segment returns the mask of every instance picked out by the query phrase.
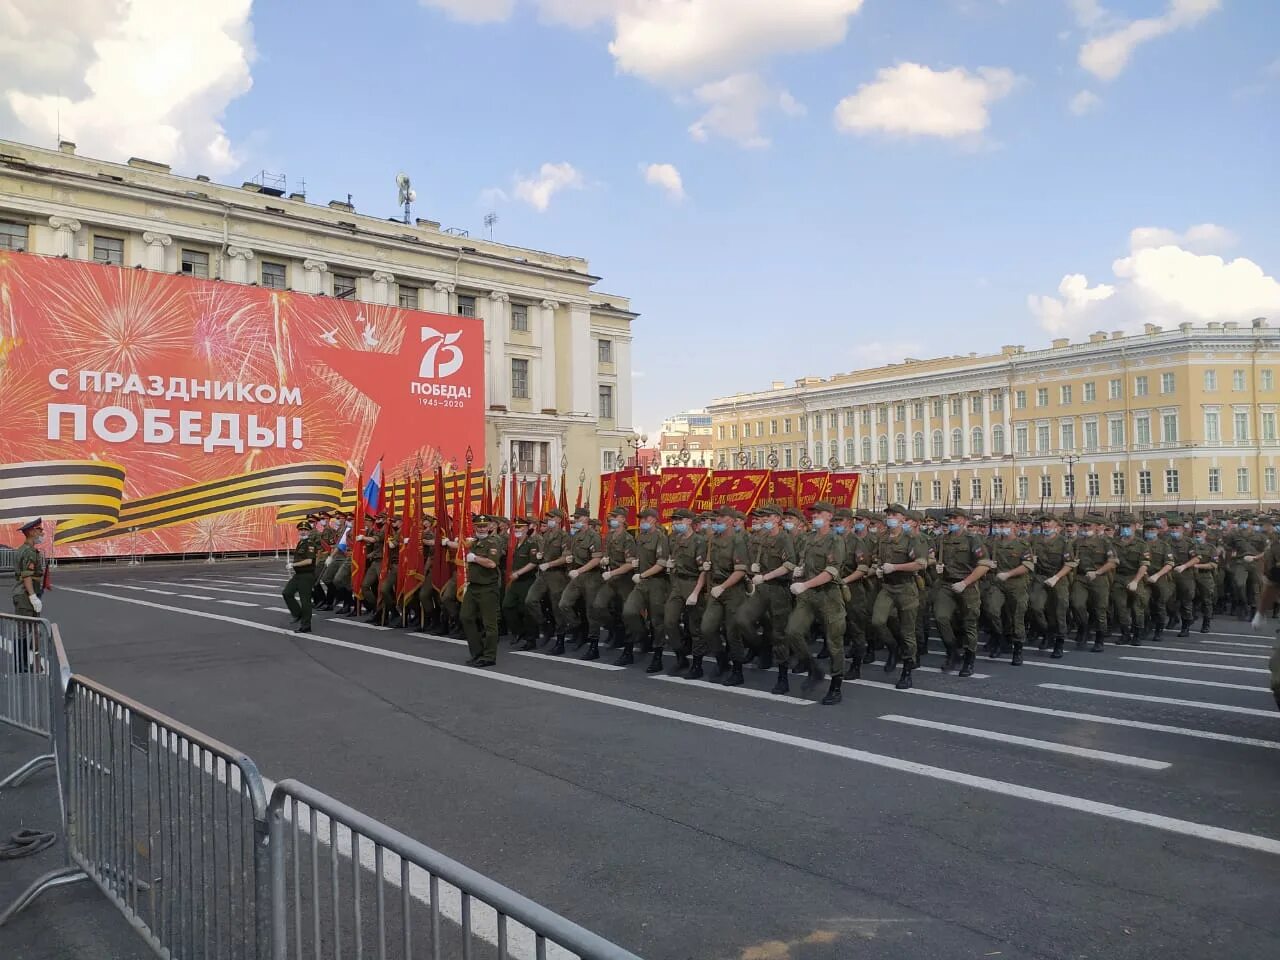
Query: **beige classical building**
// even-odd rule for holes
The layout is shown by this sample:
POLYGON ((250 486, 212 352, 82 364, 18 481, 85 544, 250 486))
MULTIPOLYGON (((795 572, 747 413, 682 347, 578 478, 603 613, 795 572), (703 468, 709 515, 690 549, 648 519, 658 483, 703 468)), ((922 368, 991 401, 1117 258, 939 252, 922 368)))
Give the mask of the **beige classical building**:
POLYGON ((485 458, 496 474, 504 463, 517 472, 559 474, 565 457, 569 476, 612 469, 619 449, 632 435, 631 328, 634 317, 625 298, 597 292, 586 260, 518 248, 467 236, 422 218, 411 224, 359 213, 345 200, 319 205, 265 182, 230 186, 173 174, 167 166, 136 158, 121 165, 78 156, 70 142, 53 151, 0 140, 0 250, 21 250, 240 283, 483 318, 485 326, 487 399, 485 458))
POLYGON ((1142 334, 1094 333, 1083 343, 1055 340, 1048 350, 1006 346, 999 353, 916 360, 824 378, 815 377, 715 400, 710 406, 716 465, 818 466, 862 471, 867 494, 929 508, 952 503, 981 508, 991 503, 1026 509, 1069 507, 1227 510, 1274 505, 1278 499, 1280 332, 1262 318, 1165 330, 1148 324, 1142 334))
POLYGON ((660 465, 674 467, 685 466, 713 466, 712 417, 706 409, 692 409, 664 419, 657 445, 660 452, 660 465))

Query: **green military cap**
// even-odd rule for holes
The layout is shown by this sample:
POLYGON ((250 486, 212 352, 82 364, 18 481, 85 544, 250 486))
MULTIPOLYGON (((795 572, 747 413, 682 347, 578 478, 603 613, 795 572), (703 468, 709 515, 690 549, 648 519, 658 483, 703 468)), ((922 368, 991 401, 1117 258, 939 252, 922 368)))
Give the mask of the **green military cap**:
POLYGON ((993 523, 1002 523, 1009 522, 1009 518, 1002 514, 996 513, 988 518, 988 522, 993 523))
POLYGON ((1157 518, 1152 517, 1144 520, 1142 524, 1143 529, 1159 529, 1160 524, 1157 518))
POLYGON ((784 516, 790 517, 802 520, 806 519, 803 511, 795 507, 788 507, 783 512, 784 516))
POLYGON ((1052 514, 1044 513, 1035 517, 1033 522, 1043 524, 1043 523, 1052 521, 1056 519, 1052 514))
POLYGON ((867 519, 872 521, 883 522, 885 515, 882 511, 870 511, 867 515, 867 519))
MULTIPOLYGON (((626 517, 629 512, 628 508, 618 506, 612 509, 609 513, 610 517, 618 516, 622 517, 626 517)), ((575 516, 584 515, 589 515, 589 513, 580 514, 575 510, 575 516)), ((585 508, 578 508, 581 510, 585 510, 585 508)))
POLYGON ((657 518, 659 515, 659 511, 652 507, 646 507, 639 512, 639 517, 644 518, 657 518))
POLYGON ((726 504, 721 506, 713 511, 712 516, 719 518, 726 518, 730 519, 734 518, 737 512, 734 508, 726 504))
POLYGON ((781 509, 775 505, 771 504, 767 504, 754 511, 757 515, 764 517, 774 517, 783 515, 781 509))
POLYGON ((886 515, 891 514, 896 514, 905 517, 908 515, 908 509, 903 505, 899 503, 891 503, 886 506, 884 512, 886 515))
POLYGON ((536 521, 531 518, 526 516, 512 518, 511 523, 516 526, 527 526, 536 521))
POLYGON ((908 510, 905 514, 907 519, 917 522, 924 522, 925 516, 921 511, 915 510, 908 510))
POLYGON ((1187 521, 1179 514, 1169 514, 1167 520, 1169 527, 1184 527, 1187 521))
POLYGON ((815 513, 819 512, 834 513, 835 509, 834 505, 827 501, 817 501, 811 507, 811 511, 815 513))
POLYGON ((730 515, 733 519, 740 520, 746 520, 746 514, 735 508, 730 507, 730 515))
POLYGON ((310 529, 310 520, 304 519, 297 522, 296 529, 303 531, 310 529))
POLYGON ((1105 517, 1101 513, 1092 512, 1090 513, 1086 513, 1082 521, 1083 522, 1089 524, 1104 524, 1107 522, 1105 517))
POLYGON ((582 517, 590 517, 592 512, 585 507, 578 507, 573 512, 573 517, 576 519, 582 517))
POLYGON ((1136 517, 1130 513, 1118 513, 1114 519, 1114 523, 1119 524, 1131 525, 1136 522, 1136 517))
POLYGON ((555 518, 564 519, 566 515, 564 511, 558 508, 553 508, 547 511, 546 511, 544 516, 548 518, 555 518))
POLYGON ((690 520, 695 518, 693 511, 687 508, 676 508, 672 514, 672 520, 690 520))
POLYGON ((850 520, 854 519, 854 514, 852 510, 843 507, 837 509, 834 513, 835 519, 844 520, 850 520))
POLYGON ((697 515, 696 520, 700 522, 710 521, 716 518, 717 514, 711 511, 702 511, 697 515))
POLYGON ((946 510, 945 515, 946 518, 960 517, 961 518, 967 519, 969 515, 965 509, 957 505, 946 510))

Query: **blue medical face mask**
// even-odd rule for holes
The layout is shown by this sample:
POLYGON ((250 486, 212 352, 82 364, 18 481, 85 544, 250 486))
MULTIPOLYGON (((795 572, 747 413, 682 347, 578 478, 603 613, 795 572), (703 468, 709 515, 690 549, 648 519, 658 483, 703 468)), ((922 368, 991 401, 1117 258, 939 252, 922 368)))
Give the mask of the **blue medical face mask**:
POLYGON ((775 522, 771 520, 763 521, 762 529, 766 531, 770 531, 774 530, 776 526, 775 522))
POLYGON ((861 534, 865 532, 866 528, 866 524, 859 522, 860 523, 855 523, 853 528, 855 533, 861 534))
POLYGON ((1203 535, 1196 535, 1194 539, 1196 543, 1202 545, 1207 542, 1207 538, 1203 535))
POLYGON ((785 531, 790 532, 794 531, 796 526, 794 521, 784 521, 783 526, 785 531))
POLYGON ((1263 532, 1263 526, 1256 523, 1253 527, 1253 532, 1263 532))
POLYGON ((584 524, 580 522, 576 522, 572 524, 572 529, 574 533, 581 532, 584 527, 584 524))
POLYGON ((948 525, 948 531, 953 534, 961 531, 961 525, 959 524, 953 523, 948 525))
POLYGON ((1119 531, 1120 536, 1125 538, 1133 536, 1133 528, 1126 526, 1122 526, 1119 531))
POLYGON ((1182 531, 1174 529, 1170 531, 1170 535, 1172 539, 1176 540, 1180 540, 1183 535, 1182 531))
POLYGON ((610 529, 618 529, 621 525, 620 519, 616 518, 610 518, 608 522, 610 529))
POLYGON ((811 525, 814 530, 820 530, 825 528, 827 521, 821 517, 814 517, 811 522, 811 525))
POLYGON ((548 529, 553 530, 558 528, 560 524, 559 520, 555 518, 550 518, 546 520, 546 525, 548 529))
POLYGON ((716 522, 712 524, 712 531, 717 534, 721 534, 725 532, 727 528, 726 524, 722 522, 716 522))
POLYGON ((847 532, 847 528, 842 524, 835 524, 834 529, 835 533, 843 535, 847 532))
POLYGON ((651 521, 642 521, 639 525, 639 529, 643 532, 647 532, 652 531, 653 525, 651 521))
POLYGON ((1153 530, 1144 531, 1144 539, 1148 541, 1153 541, 1157 539, 1157 532, 1153 530))
POLYGON ((675 523, 673 526, 673 532, 679 535, 686 535, 689 531, 689 525, 686 523, 675 523))
POLYGON ((885 520, 886 527, 891 530, 898 529, 900 526, 901 522, 898 518, 890 517, 885 520))

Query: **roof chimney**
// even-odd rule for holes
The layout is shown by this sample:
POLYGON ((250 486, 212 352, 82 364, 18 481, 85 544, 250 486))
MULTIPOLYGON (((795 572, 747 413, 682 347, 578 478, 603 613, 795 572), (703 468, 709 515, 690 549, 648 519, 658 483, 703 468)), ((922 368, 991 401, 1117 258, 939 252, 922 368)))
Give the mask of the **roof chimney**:
POLYGON ((351 213, 355 212, 354 205, 345 201, 334 200, 329 202, 328 205, 331 209, 351 213))
POLYGON ((171 172, 170 166, 166 164, 135 157, 132 157, 127 160, 127 165, 134 168, 158 173, 167 174, 171 172))
POLYGON ((1089 339, 1089 343, 1096 343, 1104 341, 1107 339, 1107 334, 1101 330, 1090 334, 1089 339))
POLYGON ((1189 322, 1183 322, 1179 324, 1179 330, 1183 333, 1188 333, 1193 329, 1193 324, 1189 322))
POLYGON ((73 141, 67 140, 61 140, 58 145, 59 152, 69 155, 75 155, 76 151, 76 145, 73 141))
POLYGON ((1144 326, 1144 333, 1147 335, 1153 335, 1162 332, 1162 327, 1158 325, 1150 323, 1146 323, 1144 326))
POLYGON ((1069 338, 1057 338, 1052 341, 1052 349, 1059 349, 1066 348, 1069 344, 1069 338))
POLYGON ((771 390, 780 390, 785 389, 785 382, 778 380, 773 380, 771 384, 771 390))
POLYGON ((1118 340, 1124 338, 1124 331, 1121 330, 1111 331, 1110 339, 1114 340, 1118 340))

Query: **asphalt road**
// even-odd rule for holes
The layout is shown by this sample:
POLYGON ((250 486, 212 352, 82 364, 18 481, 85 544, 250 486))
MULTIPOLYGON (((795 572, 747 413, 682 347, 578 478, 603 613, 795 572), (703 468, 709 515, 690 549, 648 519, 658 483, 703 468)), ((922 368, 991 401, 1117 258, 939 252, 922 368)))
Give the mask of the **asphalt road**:
POLYGON ((1222 619, 1210 635, 1050 660, 1032 650, 1022 668, 981 658, 974 679, 919 671, 915 691, 902 694, 876 666, 831 709, 802 694, 783 702, 766 695, 774 675, 750 670, 744 689, 665 681, 642 672, 511 652, 504 643, 496 670, 464 668, 464 645, 317 616, 315 634, 294 637, 281 599, 282 563, 226 562, 213 565, 60 568, 44 614, 59 622, 74 668, 249 753, 270 778, 298 777, 652 960, 825 960, 829 958, 1274 958, 1280 955, 1280 716, 1266 687, 1270 636, 1222 619))

